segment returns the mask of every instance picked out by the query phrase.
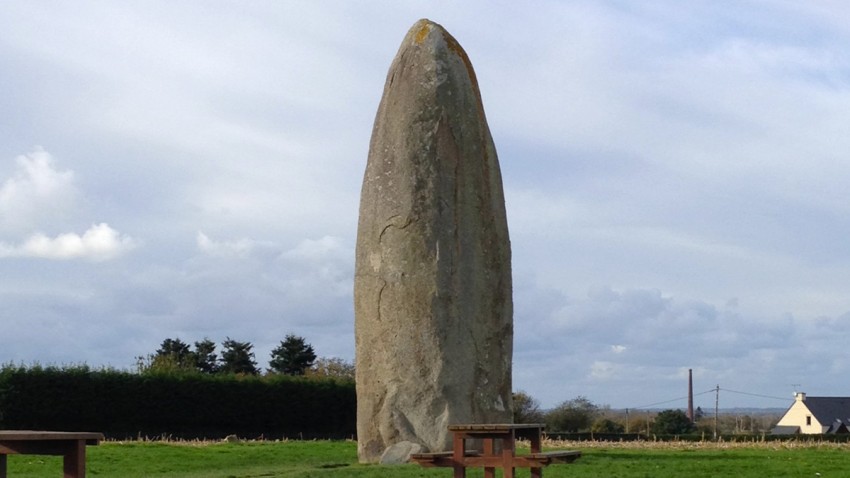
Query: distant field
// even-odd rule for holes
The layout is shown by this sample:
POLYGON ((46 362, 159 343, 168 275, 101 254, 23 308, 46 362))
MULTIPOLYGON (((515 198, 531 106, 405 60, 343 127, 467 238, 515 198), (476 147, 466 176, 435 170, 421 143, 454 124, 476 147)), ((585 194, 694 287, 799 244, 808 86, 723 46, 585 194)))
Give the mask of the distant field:
MULTIPOLYGON (((451 477, 450 469, 424 469, 416 465, 391 466, 359 465, 356 459, 356 443, 349 441, 206 443, 194 442, 173 443, 151 442, 108 442, 88 449, 88 476, 109 478, 166 477, 172 478, 326 477, 330 478, 415 477, 451 477)), ((578 443, 548 442, 549 448, 581 449, 584 455, 574 464, 549 466, 544 473, 545 477, 655 478, 710 477, 758 478, 765 477, 850 477, 850 446, 843 444, 810 444, 790 441, 781 443, 725 444, 705 443, 578 443)), ((54 478, 61 475, 61 459, 54 457, 11 455, 9 459, 9 478, 54 478)), ((471 477, 481 477, 480 471, 467 473, 471 477)), ((528 471, 521 470, 518 476, 528 476, 528 471)))

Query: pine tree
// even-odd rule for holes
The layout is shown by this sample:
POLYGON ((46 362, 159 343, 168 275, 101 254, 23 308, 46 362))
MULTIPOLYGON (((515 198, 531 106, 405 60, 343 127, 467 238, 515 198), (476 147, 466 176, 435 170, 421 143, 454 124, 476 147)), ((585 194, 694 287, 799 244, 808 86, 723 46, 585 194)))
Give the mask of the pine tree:
POLYGON ((221 371, 228 373, 245 374, 256 375, 260 373, 257 364, 254 360, 253 345, 249 342, 240 342, 233 340, 228 337, 223 343, 223 349, 221 357, 222 364, 221 371))
POLYGON ((219 368, 217 361, 219 360, 215 352, 216 345, 212 340, 205 338, 204 340, 194 343, 195 348, 194 351, 195 366, 197 370, 203 373, 212 374, 217 372, 219 368))
POLYGON ((306 370, 314 364, 316 357, 312 346, 306 342, 304 338, 292 334, 288 334, 285 339, 271 353, 270 370, 274 372, 290 375, 304 375, 306 370))

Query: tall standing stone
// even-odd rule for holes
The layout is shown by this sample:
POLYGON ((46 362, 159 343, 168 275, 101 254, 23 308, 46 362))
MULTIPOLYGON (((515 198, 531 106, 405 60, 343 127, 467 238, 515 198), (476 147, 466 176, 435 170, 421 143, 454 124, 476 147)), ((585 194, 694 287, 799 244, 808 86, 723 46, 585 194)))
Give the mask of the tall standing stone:
POLYGON ((457 423, 502 423, 511 422, 512 308, 511 256, 500 169, 494 145, 486 120, 475 74, 465 51, 441 25, 421 19, 408 32, 389 70, 374 126, 362 189, 357 241, 354 291, 355 313, 358 451, 361 462, 376 462, 388 447, 423 447, 435 452, 452 448, 446 425, 457 423))

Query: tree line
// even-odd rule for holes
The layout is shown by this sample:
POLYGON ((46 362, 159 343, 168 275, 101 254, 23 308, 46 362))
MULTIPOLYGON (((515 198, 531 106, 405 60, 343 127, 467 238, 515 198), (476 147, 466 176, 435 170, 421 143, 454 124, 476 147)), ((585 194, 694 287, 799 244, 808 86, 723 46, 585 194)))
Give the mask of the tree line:
MULTIPOLYGON (((137 372, 142 373, 189 373, 212 374, 261 375, 264 373, 257 363, 252 343, 239 341, 227 337, 222 343, 221 353, 217 353, 217 344, 208 338, 194 342, 193 347, 179 338, 166 338, 154 353, 137 357, 137 372)), ((354 365, 338 358, 318 357, 313 348, 303 337, 289 334, 271 352, 266 374, 275 374, 297 376, 318 376, 354 379, 354 365)))
MULTIPOLYGON (((628 433, 649 435, 728 434, 758 433, 770 430, 780 417, 736 416, 707 417, 699 407, 695 411, 695 418, 692 422, 683 410, 669 409, 655 412, 635 411, 630 415, 628 411, 612 411, 608 405, 598 405, 581 395, 562 403, 550 410, 541 410, 538 402, 524 391, 513 393, 513 414, 515 423, 544 423, 548 432, 616 434, 628 433)), ((317 357, 313 347, 302 337, 288 333, 283 340, 271 351, 267 370, 263 372, 256 361, 253 344, 226 338, 219 354, 216 343, 207 338, 189 345, 178 338, 166 338, 154 353, 136 359, 139 374, 164 373, 225 374, 259 376, 289 375, 338 378, 354 381, 355 365, 338 358, 317 357)))
POLYGON ((653 412, 643 410, 632 413, 612 410, 606 405, 597 405, 585 397, 581 396, 563 402, 551 410, 541 410, 538 401, 523 391, 513 393, 513 413, 515 423, 544 423, 548 432, 582 433, 586 432, 606 434, 639 433, 649 435, 677 435, 750 434, 765 432, 771 429, 778 420, 778 416, 753 417, 748 415, 736 416, 725 415, 718 417, 717 422, 712 414, 709 418, 699 407, 695 410, 693 422, 681 409, 670 409, 653 412))

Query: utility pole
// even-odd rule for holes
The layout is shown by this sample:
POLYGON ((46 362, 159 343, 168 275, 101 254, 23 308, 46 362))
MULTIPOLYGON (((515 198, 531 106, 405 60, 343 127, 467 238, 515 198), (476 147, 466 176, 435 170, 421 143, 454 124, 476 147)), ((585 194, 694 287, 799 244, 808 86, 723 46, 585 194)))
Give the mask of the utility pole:
POLYGON ((714 438, 716 442, 718 435, 718 425, 719 403, 719 391, 720 389, 718 384, 716 387, 715 412, 714 423, 714 438))
POLYGON ((625 410, 626 418, 626 420, 625 433, 629 434, 629 410, 627 407, 625 410))

